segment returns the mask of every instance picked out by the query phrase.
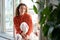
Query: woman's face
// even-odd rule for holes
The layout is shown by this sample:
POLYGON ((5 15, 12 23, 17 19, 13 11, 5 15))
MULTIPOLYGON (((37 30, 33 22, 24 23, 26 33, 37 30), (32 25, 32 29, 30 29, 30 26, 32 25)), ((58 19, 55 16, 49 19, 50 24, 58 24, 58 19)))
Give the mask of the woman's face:
POLYGON ((26 6, 22 5, 22 7, 21 5, 19 9, 20 15, 23 15, 26 11, 27 10, 26 6))

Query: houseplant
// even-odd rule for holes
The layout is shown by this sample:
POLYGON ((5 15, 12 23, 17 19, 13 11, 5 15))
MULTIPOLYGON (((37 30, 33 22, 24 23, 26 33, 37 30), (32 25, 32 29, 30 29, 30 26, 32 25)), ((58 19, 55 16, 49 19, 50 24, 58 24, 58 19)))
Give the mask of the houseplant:
MULTIPOLYGON (((46 8, 44 8, 42 11, 40 11, 40 25, 41 25, 41 29, 42 29, 43 35, 46 37, 47 37, 47 40, 60 40, 60 2, 59 5, 52 5, 51 3, 50 5, 46 6, 46 8), (54 6, 57 8, 54 8, 54 6), (53 8, 54 8, 54 9, 53 8)), ((39 12, 39 10, 37 10, 37 8, 34 5, 33 8, 36 13, 39 12)), ((39 4, 39 2, 35 2, 39 4)))

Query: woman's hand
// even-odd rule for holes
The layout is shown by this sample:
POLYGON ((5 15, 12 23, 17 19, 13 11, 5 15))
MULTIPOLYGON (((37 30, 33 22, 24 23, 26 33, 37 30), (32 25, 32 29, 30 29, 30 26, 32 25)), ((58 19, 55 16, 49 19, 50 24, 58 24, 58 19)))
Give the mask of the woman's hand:
POLYGON ((22 31, 21 35, 24 39, 25 35, 22 31))
POLYGON ((27 37, 22 31, 21 35, 24 40, 27 40, 27 37))
POLYGON ((38 32, 36 32, 35 35, 38 36, 38 32))

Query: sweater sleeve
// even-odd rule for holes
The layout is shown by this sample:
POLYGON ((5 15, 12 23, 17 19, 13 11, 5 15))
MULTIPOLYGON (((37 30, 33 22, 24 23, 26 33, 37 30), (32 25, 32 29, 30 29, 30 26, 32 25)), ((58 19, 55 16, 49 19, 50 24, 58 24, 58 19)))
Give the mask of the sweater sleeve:
POLYGON ((33 25, 31 16, 30 15, 27 21, 27 22, 29 26, 28 32, 25 34, 29 36, 32 32, 33 30, 33 25))
POLYGON ((19 27, 19 23, 17 19, 15 18, 13 19, 14 25, 14 27, 16 31, 16 33, 19 33, 20 35, 21 31, 19 27))

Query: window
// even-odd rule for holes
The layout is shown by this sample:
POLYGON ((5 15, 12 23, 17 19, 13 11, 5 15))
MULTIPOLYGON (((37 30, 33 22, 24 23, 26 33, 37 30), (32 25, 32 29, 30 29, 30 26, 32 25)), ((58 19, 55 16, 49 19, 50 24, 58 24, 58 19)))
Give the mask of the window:
MULTIPOLYGON (((5 21, 6 33, 10 34, 8 33, 12 32, 13 32, 13 21, 12 23, 13 17, 13 1, 11 0, 5 0, 5 21)), ((11 34, 12 34, 13 33, 11 33, 11 34)))
POLYGON ((5 33, 9 34, 9 35, 13 36, 13 18, 14 8, 14 4, 15 2, 15 7, 18 5, 19 1, 20 0, 5 0, 5 33))

